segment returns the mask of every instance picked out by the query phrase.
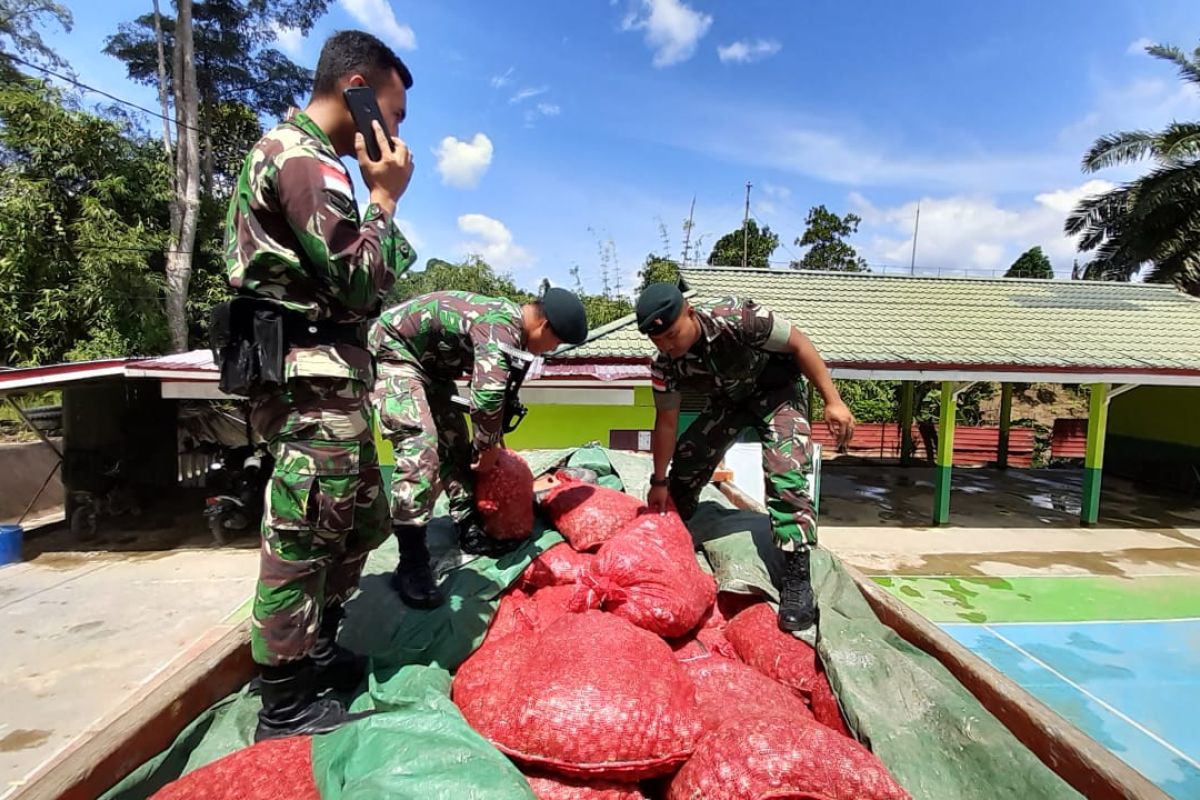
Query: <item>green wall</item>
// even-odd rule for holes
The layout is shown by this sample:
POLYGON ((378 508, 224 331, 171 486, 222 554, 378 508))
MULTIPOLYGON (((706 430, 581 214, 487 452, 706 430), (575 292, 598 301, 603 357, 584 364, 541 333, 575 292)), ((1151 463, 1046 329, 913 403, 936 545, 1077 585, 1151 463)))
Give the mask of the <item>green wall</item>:
POLYGON ((1147 386, 1132 390, 1111 401, 1108 431, 1110 435, 1200 448, 1200 388, 1147 386))
POLYGON ((654 422, 654 408, 647 406, 580 405, 530 405, 528 414, 517 431, 504 437, 506 445, 515 449, 556 448, 584 445, 594 440, 607 447, 609 443, 609 430, 616 429, 650 430, 654 422))
MULTIPOLYGON (((634 405, 587 405, 529 404, 527 416, 515 432, 504 437, 506 445, 514 449, 560 448, 584 445, 595 440, 607 448, 610 430, 650 430, 654 423, 653 391, 647 386, 634 388, 634 405)), ((381 465, 391 467, 394 463, 391 445, 378 439, 381 465)))

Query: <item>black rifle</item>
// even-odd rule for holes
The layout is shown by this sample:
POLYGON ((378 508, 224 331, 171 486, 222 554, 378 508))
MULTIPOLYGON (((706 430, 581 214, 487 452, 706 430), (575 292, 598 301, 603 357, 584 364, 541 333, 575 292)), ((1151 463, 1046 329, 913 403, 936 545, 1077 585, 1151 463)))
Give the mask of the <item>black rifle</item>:
MULTIPOLYGON (((528 371, 537 358, 532 354, 503 343, 498 346, 509 359, 509 368, 504 393, 504 402, 505 416, 503 424, 503 432, 507 434, 515 431, 528 412, 526 406, 520 402, 519 395, 520 389, 528 371)), ((469 410, 471 405, 468 399, 456 394, 452 398, 452 402, 469 410)))

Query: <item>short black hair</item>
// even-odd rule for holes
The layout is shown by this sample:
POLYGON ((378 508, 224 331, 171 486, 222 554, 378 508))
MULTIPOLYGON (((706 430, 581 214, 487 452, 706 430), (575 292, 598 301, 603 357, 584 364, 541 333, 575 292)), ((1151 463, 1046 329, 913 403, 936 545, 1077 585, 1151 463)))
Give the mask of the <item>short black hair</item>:
POLYGON ((337 32, 326 41, 320 54, 314 78, 313 96, 324 96, 336 92, 338 81, 349 75, 362 73, 372 84, 382 78, 386 72, 395 71, 400 77, 406 89, 412 89, 413 77, 407 66, 393 50, 376 37, 366 32, 352 30, 337 32))

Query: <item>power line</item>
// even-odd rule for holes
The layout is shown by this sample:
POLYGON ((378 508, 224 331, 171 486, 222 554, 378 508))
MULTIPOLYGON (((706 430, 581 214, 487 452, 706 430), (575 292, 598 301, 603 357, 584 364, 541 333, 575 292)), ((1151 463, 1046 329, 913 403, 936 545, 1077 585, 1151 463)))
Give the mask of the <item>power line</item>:
POLYGON ((83 83, 71 77, 47 68, 38 65, 14 55, 0 51, 0 56, 45 74, 81 89, 107 98, 117 103, 137 110, 162 120, 173 122, 177 126, 203 134, 204 130, 198 127, 182 123, 158 111, 153 110, 116 96, 108 92, 83 83))

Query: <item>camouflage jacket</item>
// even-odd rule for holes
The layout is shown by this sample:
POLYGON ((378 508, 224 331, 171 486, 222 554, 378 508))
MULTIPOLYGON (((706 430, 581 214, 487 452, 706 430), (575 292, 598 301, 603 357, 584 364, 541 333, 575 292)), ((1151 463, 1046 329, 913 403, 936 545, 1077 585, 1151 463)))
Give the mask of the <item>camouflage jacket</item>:
POLYGON ((423 295, 386 310, 370 330, 368 341, 381 375, 386 374, 389 364, 404 364, 417 367, 432 379, 453 381, 470 372, 470 411, 475 447, 484 449, 498 443, 503 435, 504 393, 510 367, 506 348, 525 349, 521 307, 513 301, 460 291, 445 291, 423 295))
POLYGON ((751 395, 757 387, 766 382, 776 385, 799 380, 801 373, 792 355, 786 352, 792 324, 752 301, 729 297, 713 302, 692 303, 701 329, 701 338, 682 358, 673 359, 660 352, 651 363, 651 379, 656 408, 677 410, 681 402, 681 390, 686 389, 710 396, 714 401, 739 402, 751 395))
MULTIPOLYGON (((304 113, 297 113, 266 134, 251 150, 243 165, 227 216, 225 251, 226 268, 231 285, 245 293, 272 299, 314 321, 327 320, 339 323, 363 323, 375 314, 385 294, 416 259, 414 251, 388 215, 376 204, 369 205, 360 219, 350 176, 325 133, 304 113)), ((287 377, 347 377, 369 382, 373 376, 368 351, 349 343, 290 349, 285 368, 287 377)))

